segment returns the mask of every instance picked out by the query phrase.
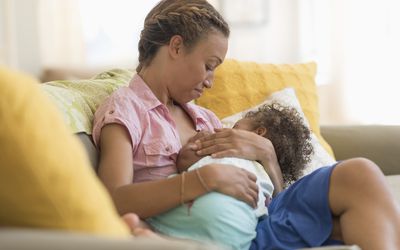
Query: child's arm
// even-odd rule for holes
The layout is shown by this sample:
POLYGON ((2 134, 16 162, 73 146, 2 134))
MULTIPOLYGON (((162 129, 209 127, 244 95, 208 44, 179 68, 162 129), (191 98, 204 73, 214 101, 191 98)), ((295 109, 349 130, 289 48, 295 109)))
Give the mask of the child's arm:
POLYGON ((278 162, 277 159, 265 159, 267 160, 259 161, 260 163, 264 168, 271 180, 274 186, 273 197, 283 190, 284 186, 283 178, 281 170, 278 162))
POLYGON ((274 145, 273 146, 272 141, 265 137, 263 136, 266 134, 262 134, 256 133, 261 136, 268 140, 265 149, 267 149, 267 154, 264 154, 264 155, 263 159, 258 161, 261 164, 271 180, 274 186, 273 197, 275 196, 284 189, 284 187, 285 183, 284 183, 282 171, 280 167, 274 145))
POLYGON ((182 147, 178 155, 177 161, 176 162, 176 166, 178 170, 179 174, 180 173, 184 171, 187 171, 188 168, 203 157, 205 156, 199 156, 197 155, 195 150, 192 149, 192 146, 196 140, 206 135, 210 134, 210 132, 208 132, 202 131, 197 133, 194 137, 190 138, 187 144, 182 147))

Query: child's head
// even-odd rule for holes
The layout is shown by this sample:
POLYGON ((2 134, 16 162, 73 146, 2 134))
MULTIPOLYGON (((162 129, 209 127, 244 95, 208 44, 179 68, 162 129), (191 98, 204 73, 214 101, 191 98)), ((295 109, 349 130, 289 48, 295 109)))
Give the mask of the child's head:
POLYGON ((304 124, 303 118, 299 114, 296 109, 282 105, 278 103, 273 103, 271 104, 262 106, 256 111, 249 111, 244 117, 235 124, 234 128, 252 131, 270 140, 274 146, 283 176, 284 181, 286 185, 292 183, 298 179, 307 164, 311 159, 313 152, 313 148, 311 142, 310 131, 304 124))

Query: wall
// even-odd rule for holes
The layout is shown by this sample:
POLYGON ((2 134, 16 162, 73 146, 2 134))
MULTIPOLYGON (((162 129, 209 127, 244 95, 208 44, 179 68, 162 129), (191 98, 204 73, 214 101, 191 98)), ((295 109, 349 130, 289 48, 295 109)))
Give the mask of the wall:
MULTIPOLYGON (((268 4, 268 8, 266 12, 266 22, 261 25, 251 26, 231 25, 231 36, 227 58, 237 58, 235 59, 272 63, 291 63, 300 62, 299 45, 299 20, 298 1, 288 0, 265 0, 268 4)), ((18 68, 37 76, 40 76, 42 69, 42 64, 46 61, 41 58, 40 48, 38 20, 38 0, 33 1, 19 0, 0 0, 1 7, 0 18, 0 40, 4 46, 0 46, 0 59, 8 65, 18 68)), ((339 98, 337 94, 337 87, 335 84, 319 86, 321 111, 321 123, 336 123, 341 119, 339 109, 331 103, 336 103, 339 98)), ((149 2, 143 3, 138 1, 138 5, 148 8, 149 2)), ((129 53, 132 57, 136 58, 136 50, 134 54, 129 53)), ((228 4, 230 0, 225 0, 228 4)), ((218 0, 213 1, 218 3, 218 0)))
MULTIPOLYGON (((231 25, 232 33, 227 57, 236 58, 242 60, 249 60, 262 62, 289 63, 298 61, 298 53, 297 44, 298 38, 296 22, 297 20, 297 11, 296 2, 292 0, 268 0, 267 22, 262 25, 258 25, 254 27, 249 26, 231 25)), ((6 11, 8 15, 2 16, 1 20, 8 19, 8 46, 7 44, 8 57, 7 61, 14 66, 36 75, 40 74, 41 66, 38 19, 38 1, 14 0, 0 0, 0 3, 9 5, 6 11)), ((138 1, 139 6, 143 5, 143 8, 148 8, 148 3, 141 3, 138 1)))
POLYGON ((247 60, 263 62, 280 63, 290 63, 298 61, 298 45, 297 13, 297 1, 289 0, 269 0, 266 16, 267 22, 260 26, 239 26, 231 25, 231 35, 228 53, 227 57, 236 58, 242 60, 247 60))
POLYGON ((15 68, 21 69, 34 75, 39 75, 41 71, 41 63, 39 50, 38 23, 38 15, 37 13, 38 1, 14 0, 0 0, 1 11, 0 24, 2 24, 2 28, 0 31, 0 41, 2 41, 1 51, 3 60, 2 61, 8 65, 15 68))
POLYGON ((9 60, 10 56, 8 54, 9 50, 7 50, 7 46, 9 43, 7 37, 9 37, 7 33, 8 29, 8 11, 8 0, 0 0, 0 64, 9 64, 9 60))

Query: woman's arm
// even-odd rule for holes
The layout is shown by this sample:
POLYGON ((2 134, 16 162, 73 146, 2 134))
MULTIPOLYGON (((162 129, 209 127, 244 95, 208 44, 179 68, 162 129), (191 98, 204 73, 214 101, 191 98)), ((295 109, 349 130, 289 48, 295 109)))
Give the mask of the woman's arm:
MULTIPOLYGON (((103 182, 110 194, 115 204, 118 211, 121 215, 129 212, 133 212, 143 219, 159 214, 177 206, 181 203, 181 197, 182 179, 181 175, 161 180, 132 184, 134 174, 133 170, 132 149, 132 145, 128 132, 123 126, 116 124, 110 124, 102 128, 100 139, 100 149, 101 155, 98 175, 103 182)), ((256 177, 252 174, 246 171, 228 166, 213 164, 199 169, 200 173, 209 189, 229 195, 244 201, 252 206, 256 206, 258 188, 255 183, 256 177)), ((206 191, 199 180, 196 173, 194 171, 185 173, 184 192, 184 201, 192 200, 206 193, 206 191)))
POLYGON ((246 159, 259 161, 264 167, 275 187, 274 194, 279 193, 283 188, 283 180, 282 175, 275 151, 271 141, 252 132, 238 129, 215 129, 216 133, 205 136, 196 141, 196 153, 201 156, 207 155, 211 155, 218 158, 230 156, 244 158, 246 159))

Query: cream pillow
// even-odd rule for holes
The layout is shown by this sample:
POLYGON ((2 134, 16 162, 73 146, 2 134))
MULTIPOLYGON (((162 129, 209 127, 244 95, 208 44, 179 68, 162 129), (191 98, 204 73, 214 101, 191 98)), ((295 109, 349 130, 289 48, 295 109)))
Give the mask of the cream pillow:
MULTIPOLYGON (((269 96, 262 103, 251 108, 240 112, 225 118, 221 120, 224 127, 230 128, 249 111, 257 109, 260 105, 269 104, 273 102, 277 102, 283 105, 293 107, 299 112, 303 119, 306 126, 310 129, 310 126, 302 110, 293 88, 285 88, 285 89, 275 92, 269 96)), ((314 150, 314 154, 311 161, 303 172, 303 176, 304 175, 308 174, 317 169, 323 166, 330 165, 336 162, 334 158, 326 151, 319 141, 316 135, 312 132, 311 136, 311 140, 314 150)))
POLYGON ((73 133, 85 132, 87 134, 91 134, 92 130, 93 116, 98 106, 114 91, 120 87, 128 85, 134 73, 133 71, 121 69, 114 69, 99 74, 91 79, 75 80, 60 80, 44 83, 40 85, 42 89, 51 99, 62 113, 65 123, 70 127, 73 133))

